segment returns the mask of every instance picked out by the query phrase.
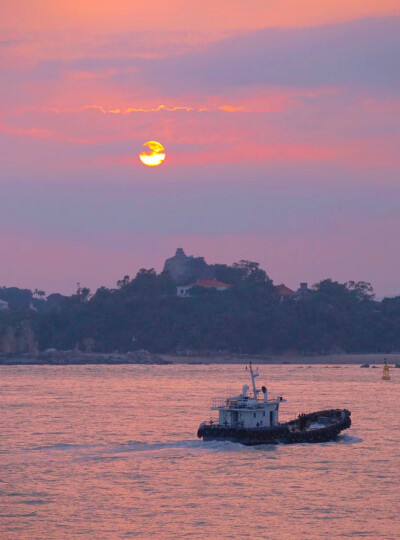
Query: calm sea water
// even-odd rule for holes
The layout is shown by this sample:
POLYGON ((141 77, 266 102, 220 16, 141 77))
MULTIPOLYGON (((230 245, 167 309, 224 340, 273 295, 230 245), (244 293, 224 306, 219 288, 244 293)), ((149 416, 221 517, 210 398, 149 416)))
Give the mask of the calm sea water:
POLYGON ((195 438, 199 422, 210 417, 209 405, 212 397, 238 393, 248 378, 243 366, 116 366, 0 367, 0 472, 0 539, 5 539, 137 538, 146 539, 207 538, 212 539, 239 538, 298 539, 347 538, 400 539, 400 370, 391 370, 392 381, 382 382, 380 369, 361 369, 355 366, 330 367, 318 366, 260 366, 259 383, 267 382, 270 393, 283 395, 288 401, 281 406, 281 420, 293 418, 297 413, 327 408, 346 407, 352 411, 353 426, 334 444, 248 447, 226 442, 205 443, 195 438))

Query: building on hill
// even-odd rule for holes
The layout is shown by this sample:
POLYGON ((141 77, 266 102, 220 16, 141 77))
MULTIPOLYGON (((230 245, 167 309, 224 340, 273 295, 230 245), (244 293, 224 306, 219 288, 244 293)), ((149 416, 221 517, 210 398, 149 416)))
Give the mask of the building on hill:
POLYGON ((8 302, 5 301, 0 299, 0 311, 3 310, 7 310, 9 309, 9 305, 8 302))
POLYGON ((203 257, 199 257, 187 256, 182 248, 178 248, 174 256, 167 259, 164 265, 163 271, 169 274, 176 283, 185 285, 186 284, 191 283, 195 280, 208 279, 214 278, 214 268, 206 263, 203 257))
POLYGON ((296 292, 292 290, 282 283, 282 284, 275 286, 274 287, 274 291, 273 293, 276 298, 281 302, 291 299, 296 299, 296 292))
POLYGON ((308 288, 308 283, 300 283, 300 287, 298 288, 296 292, 292 290, 283 284, 278 285, 274 287, 274 296, 281 302, 290 299, 298 301, 301 301, 307 298, 314 293, 312 290, 308 288))
POLYGON ((191 284, 184 286, 177 286, 177 296, 182 297, 190 297, 190 290, 194 287, 201 287, 207 289, 214 289, 218 291, 223 291, 227 290, 231 286, 214 279, 209 279, 205 280, 199 280, 191 284))
POLYGON ((296 293, 296 299, 298 300, 302 300, 310 296, 313 292, 312 290, 308 288, 308 284, 306 283, 300 283, 300 286, 296 293))

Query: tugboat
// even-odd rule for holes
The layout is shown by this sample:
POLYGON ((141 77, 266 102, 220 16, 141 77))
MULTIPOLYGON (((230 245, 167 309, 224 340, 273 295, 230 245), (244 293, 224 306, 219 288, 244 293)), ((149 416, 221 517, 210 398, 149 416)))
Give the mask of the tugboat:
POLYGON ((200 424, 197 435, 205 441, 218 440, 225 440, 240 443, 244 445, 308 443, 317 443, 335 440, 341 431, 351 426, 350 412, 346 409, 336 409, 326 410, 305 414, 300 414, 296 419, 283 423, 279 423, 278 418, 280 404, 285 401, 281 396, 269 398, 266 386, 256 389, 255 380, 259 373, 254 371, 250 361, 249 368, 251 379, 253 394, 249 394, 249 385, 243 385, 242 392, 239 396, 222 399, 218 398, 214 399, 210 410, 219 410, 219 418, 218 422, 211 420, 200 424))

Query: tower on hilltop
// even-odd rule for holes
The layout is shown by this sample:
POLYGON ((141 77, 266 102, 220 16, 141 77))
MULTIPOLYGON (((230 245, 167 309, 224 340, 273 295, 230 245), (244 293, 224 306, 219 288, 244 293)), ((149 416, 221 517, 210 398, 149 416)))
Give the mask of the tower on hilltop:
POLYGON ((208 279, 214 277, 214 271, 212 266, 206 263, 203 257, 199 257, 187 256, 182 248, 177 248, 175 255, 169 258, 165 261, 163 271, 168 273, 175 282, 175 283, 183 285, 200 279, 208 279))

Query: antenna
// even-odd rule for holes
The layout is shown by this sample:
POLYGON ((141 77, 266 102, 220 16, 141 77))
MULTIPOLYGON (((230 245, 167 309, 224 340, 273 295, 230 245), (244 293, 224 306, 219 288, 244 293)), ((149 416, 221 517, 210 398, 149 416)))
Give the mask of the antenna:
POLYGON ((255 383, 255 379, 259 374, 253 372, 253 369, 251 361, 249 362, 249 366, 252 382, 253 391, 254 395, 254 399, 257 399, 257 392, 255 383))

